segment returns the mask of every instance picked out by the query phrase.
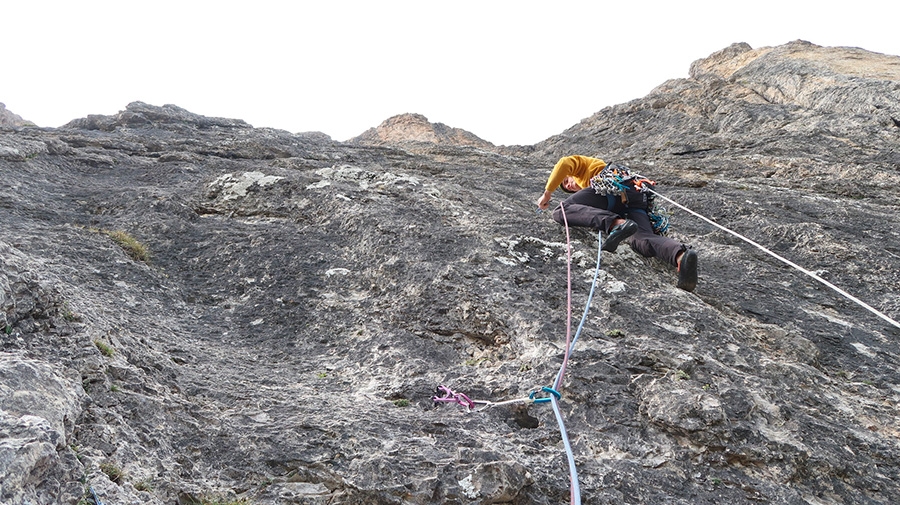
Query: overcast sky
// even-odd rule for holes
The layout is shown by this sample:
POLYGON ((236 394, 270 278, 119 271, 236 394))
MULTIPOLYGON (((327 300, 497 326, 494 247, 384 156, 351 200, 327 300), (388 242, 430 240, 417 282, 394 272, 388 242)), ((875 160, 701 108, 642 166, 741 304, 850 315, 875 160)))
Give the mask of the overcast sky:
POLYGON ((0 100, 9 110, 41 126, 56 127, 89 114, 113 115, 135 100, 155 105, 173 104, 202 115, 243 119, 256 127, 274 127, 294 132, 319 131, 344 141, 396 114, 411 112, 425 115, 431 122, 461 128, 498 145, 533 144, 562 131, 602 108, 642 97, 667 79, 687 77, 690 63, 739 41, 755 48, 780 45, 800 38, 822 46, 850 46, 900 56, 900 2, 857 0, 852 2, 792 1, 570 1, 560 0, 348 1, 336 0, 168 1, 82 1, 0 0, 0 100))

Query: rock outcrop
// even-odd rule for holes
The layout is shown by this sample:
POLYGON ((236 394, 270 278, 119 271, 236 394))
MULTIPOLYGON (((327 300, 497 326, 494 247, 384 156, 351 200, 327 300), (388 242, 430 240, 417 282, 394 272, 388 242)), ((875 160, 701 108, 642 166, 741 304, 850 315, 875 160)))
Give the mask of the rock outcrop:
MULTIPOLYGON (((0 503, 76 504, 93 490, 104 503, 403 504, 555 504, 569 501, 570 486, 564 446, 550 404, 523 401, 550 384, 562 365, 567 333, 567 234, 562 228, 533 204, 558 156, 581 153, 624 163, 657 180, 660 193, 845 289, 895 321, 900 317, 900 233, 897 229, 899 57, 796 42, 768 49, 737 44, 692 64, 690 78, 665 82, 644 98, 605 109, 534 147, 498 147, 409 114, 348 142, 251 126, 240 120, 202 117, 175 106, 134 103, 117 115, 80 118, 60 128, 0 129, 0 503), (437 384, 486 402, 520 401, 473 412, 430 400, 437 384)), ((899 329, 833 290, 682 209, 671 205, 673 236, 691 244, 700 253, 700 284, 692 294, 676 289, 673 269, 624 248, 602 256, 594 297, 564 377, 559 404, 576 461, 583 504, 888 504, 900 502, 899 329)), ((593 230, 571 229, 573 334, 594 280, 598 237, 593 230)))
POLYGON ((379 126, 368 130, 348 141, 348 143, 360 145, 405 147, 415 151, 416 146, 428 149, 435 145, 458 147, 466 146, 484 149, 492 149, 494 145, 467 131, 457 128, 450 127, 441 123, 430 123, 426 117, 419 114, 408 113, 394 116, 382 122, 379 126))
POLYGON ((32 123, 23 119, 22 117, 8 110, 4 104, 0 102, 0 128, 15 128, 32 125, 32 123))

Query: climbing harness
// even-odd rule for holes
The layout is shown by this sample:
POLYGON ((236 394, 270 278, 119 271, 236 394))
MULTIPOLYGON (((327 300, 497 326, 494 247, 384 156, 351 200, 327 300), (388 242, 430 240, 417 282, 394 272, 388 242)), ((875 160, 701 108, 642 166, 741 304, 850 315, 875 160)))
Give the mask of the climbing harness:
POLYGON ((570 496, 572 505, 581 505, 580 489, 573 450, 569 441, 560 409, 558 403, 561 399, 560 389, 569 360, 586 321, 600 270, 602 255, 602 235, 598 231, 598 252, 595 273, 582 318, 573 338, 571 333, 572 305, 572 275, 571 271, 572 255, 569 229, 564 207, 560 205, 566 233, 567 261, 567 290, 566 349, 561 367, 555 378, 552 388, 545 386, 530 392, 528 397, 496 402, 473 400, 463 393, 458 393, 445 386, 438 386, 432 399, 436 405, 442 403, 454 403, 464 406, 469 411, 477 411, 496 406, 518 403, 534 404, 551 403, 559 428, 566 453, 570 474, 570 496), (540 393, 547 396, 537 397, 540 393))
POLYGON ((646 193, 646 208, 629 208, 629 211, 636 211, 646 213, 650 221, 655 234, 664 236, 668 233, 670 213, 663 207, 656 205, 654 201, 655 194, 652 190, 656 182, 633 172, 626 166, 620 164, 610 163, 604 169, 590 180, 590 184, 597 194, 604 195, 609 199, 609 209, 613 207, 617 198, 622 198, 623 202, 627 201, 629 191, 641 193, 646 193))

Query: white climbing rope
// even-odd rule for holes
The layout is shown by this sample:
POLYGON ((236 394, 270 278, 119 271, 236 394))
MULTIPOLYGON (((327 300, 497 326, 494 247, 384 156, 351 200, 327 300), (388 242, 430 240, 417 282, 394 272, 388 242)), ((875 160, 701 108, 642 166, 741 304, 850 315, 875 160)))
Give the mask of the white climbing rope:
POLYGON ((891 318, 854 296, 823 278, 814 272, 806 269, 791 261, 781 256, 752 240, 717 223, 663 195, 650 188, 650 192, 683 210, 724 231, 756 247, 766 253, 788 265, 809 276, 871 312, 882 319, 894 326, 900 329, 900 323, 891 318))

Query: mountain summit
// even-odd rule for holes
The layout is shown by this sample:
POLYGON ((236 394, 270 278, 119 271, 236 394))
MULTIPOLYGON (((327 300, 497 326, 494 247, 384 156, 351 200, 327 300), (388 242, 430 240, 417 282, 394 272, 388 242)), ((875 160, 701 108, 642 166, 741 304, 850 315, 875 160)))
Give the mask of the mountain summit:
POLYGON ((470 146, 480 148, 493 148, 493 144, 484 140, 465 130, 450 127, 441 123, 430 123, 426 117, 419 114, 406 113, 391 117, 383 122, 377 127, 368 130, 347 142, 365 145, 396 145, 420 143, 455 146, 470 146))

